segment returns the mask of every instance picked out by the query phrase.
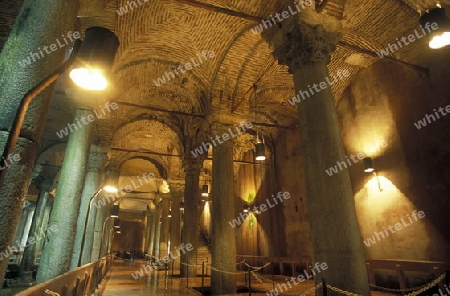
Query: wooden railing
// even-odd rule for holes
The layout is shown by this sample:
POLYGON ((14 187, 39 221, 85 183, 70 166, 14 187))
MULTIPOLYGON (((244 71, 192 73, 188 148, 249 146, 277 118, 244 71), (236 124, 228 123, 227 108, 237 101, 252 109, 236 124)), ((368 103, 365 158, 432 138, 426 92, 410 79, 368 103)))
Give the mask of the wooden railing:
MULTIPOLYGON (((405 276, 405 272, 410 271, 420 272, 426 274, 434 276, 436 278, 446 271, 450 271, 450 263, 441 262, 423 261, 390 260, 366 260, 366 265, 369 279, 369 283, 376 285, 376 282, 374 274, 374 270, 389 270, 396 271, 399 284, 401 290, 409 288, 406 284, 405 276)), ((445 291, 444 286, 444 279, 438 284, 442 291, 445 291)))
POLYGON ((16 295, 21 296, 48 295, 91 295, 96 289, 111 267, 113 259, 113 255, 104 257, 96 262, 87 264, 64 274, 46 282, 30 288, 16 295))

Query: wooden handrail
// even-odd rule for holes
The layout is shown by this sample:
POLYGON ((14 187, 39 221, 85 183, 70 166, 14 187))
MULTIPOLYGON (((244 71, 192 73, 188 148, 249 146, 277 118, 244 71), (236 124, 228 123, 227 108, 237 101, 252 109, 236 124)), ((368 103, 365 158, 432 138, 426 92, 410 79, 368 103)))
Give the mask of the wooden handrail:
POLYGON ((91 295, 96 289, 111 267, 113 259, 113 255, 109 255, 97 261, 77 268, 48 281, 32 287, 15 295, 20 296, 45 295, 57 295, 55 294, 51 294, 51 292, 61 295, 91 295))

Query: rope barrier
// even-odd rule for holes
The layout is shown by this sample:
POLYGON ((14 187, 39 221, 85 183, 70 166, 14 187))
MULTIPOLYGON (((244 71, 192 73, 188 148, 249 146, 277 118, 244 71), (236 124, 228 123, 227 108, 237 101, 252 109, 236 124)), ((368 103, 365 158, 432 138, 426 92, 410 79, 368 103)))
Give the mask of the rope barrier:
MULTIPOLYGON (((288 293, 283 292, 279 293, 282 295, 295 296, 302 296, 307 295, 316 290, 322 287, 322 283, 317 284, 317 285, 310 288, 307 291, 303 292, 286 292, 288 293)), ((257 281, 261 284, 266 285, 270 283, 271 284, 285 284, 284 282, 280 283, 275 282, 270 280, 255 273, 251 272, 251 273, 257 281), (266 283, 263 282, 266 281, 266 283)), ((265 292, 269 292, 274 289, 271 289, 273 288, 268 289, 266 288, 265 292)))
POLYGON ((47 295, 48 294, 55 296, 62 296, 58 293, 47 289, 44 291, 47 295))
POLYGON ((357 294, 343 290, 328 284, 326 284, 326 287, 333 291, 337 292, 344 295, 353 296, 362 296, 364 295, 358 294, 357 294))
POLYGON ((420 287, 411 288, 403 289, 393 289, 381 287, 373 284, 370 284, 371 287, 379 289, 388 292, 406 292, 415 291, 411 293, 404 296, 413 296, 418 295, 423 292, 435 286, 436 285, 445 278, 446 274, 447 273, 443 273, 443 274, 428 284, 424 285, 420 287))

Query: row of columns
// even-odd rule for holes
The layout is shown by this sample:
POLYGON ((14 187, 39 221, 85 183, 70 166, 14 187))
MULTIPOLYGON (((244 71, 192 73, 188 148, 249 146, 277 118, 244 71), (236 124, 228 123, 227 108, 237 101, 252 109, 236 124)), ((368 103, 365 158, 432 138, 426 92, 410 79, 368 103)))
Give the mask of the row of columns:
MULTIPOLYGON (((327 178, 323 171, 323 166, 345 157, 331 88, 326 88, 298 104, 298 109, 302 146, 305 160, 306 182, 314 257, 316 261, 326 262, 330 268, 323 273, 329 283, 355 293, 368 294, 367 278, 364 263, 364 254, 359 232, 349 174, 345 171, 327 178), (329 206, 330 200, 339 205, 339 210, 329 206)), ((0 150, 4 148, 11 123, 22 95, 63 59, 63 52, 53 54, 44 61, 38 61, 25 69, 17 68, 17 61, 39 46, 36 42, 45 44, 53 42, 52 36, 59 36, 70 30, 79 7, 79 1, 56 2, 49 5, 43 1, 25 0, 21 11, 0 56, 0 77, 5 77, 0 82, 0 150)), ((77 224, 92 133, 92 125, 86 125, 70 134, 69 140, 49 224, 57 226, 57 233, 49 232, 42 256, 37 282, 46 281, 68 271, 71 265, 72 255, 81 251, 73 247, 80 235, 74 236, 77 224)), ((306 91, 314 84, 322 81, 329 76, 327 65, 337 40, 336 35, 324 25, 311 25, 297 21, 292 27, 286 20, 280 33, 274 40, 275 55, 281 63, 287 65, 293 75, 296 92, 306 91)), ((21 161, 10 166, 0 193, 0 207, 8 209, 0 218, 0 250, 6 249, 13 243, 14 235, 12 230, 17 227, 22 203, 31 175, 32 164, 36 155, 37 144, 41 137, 49 104, 49 97, 54 89, 50 88, 32 103, 15 152, 21 154, 21 161)), ((234 270, 235 250, 234 234, 227 225, 233 200, 232 145, 230 140, 214 148, 213 181, 213 196, 212 267, 226 272, 234 270)), ((188 166, 185 194, 185 218, 182 233, 182 242, 195 244, 197 240, 197 214, 194 199, 198 197, 198 170, 194 161, 188 166)), ((213 271, 212 278, 213 293, 235 293, 234 275, 213 271)), ((100 253, 100 246, 95 244, 102 234, 95 222, 93 229, 93 245, 100 253)), ((187 252, 182 261, 195 264, 195 251, 187 252)), ((93 115, 89 109, 77 109, 76 116, 93 115)), ((0 261, 0 280, 4 277, 7 261, 0 261)), ((192 273, 191 267, 182 268, 182 274, 192 273)), ((96 222, 106 216, 103 212, 95 218, 96 222)))

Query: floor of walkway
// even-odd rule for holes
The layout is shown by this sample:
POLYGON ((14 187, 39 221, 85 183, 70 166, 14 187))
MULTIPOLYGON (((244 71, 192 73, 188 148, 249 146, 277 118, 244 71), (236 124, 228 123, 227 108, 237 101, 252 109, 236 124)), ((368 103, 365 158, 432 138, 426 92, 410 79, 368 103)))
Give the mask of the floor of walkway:
MULTIPOLYGON (((143 261, 136 261, 132 264, 126 264, 121 261, 116 260, 99 295, 108 296, 126 296, 169 295, 201 295, 192 289, 187 287, 187 282, 185 278, 180 279, 179 274, 172 274, 172 270, 151 271, 149 275, 143 272, 143 276, 136 279, 132 278, 132 274, 142 269, 143 261)), ((283 292, 289 293, 304 292, 313 287, 314 281, 305 281, 296 285, 291 284, 292 288, 283 292)), ((266 295, 265 291, 272 289, 272 284, 268 283, 261 284, 254 278, 252 278, 252 288, 259 290, 261 292, 252 292, 252 295, 266 295)), ((201 287, 201 277, 189 278, 189 287, 201 287)), ((245 287, 245 280, 244 275, 237 275, 238 286, 245 287)), ((376 292, 372 292, 371 296, 381 296, 396 295, 386 293, 376 292)), ((287 283, 282 277, 277 277, 275 282, 283 283, 287 283)), ((204 281, 206 287, 210 285, 210 278, 206 277, 204 281)), ((234 295, 247 295, 248 293, 240 293, 234 295)))

